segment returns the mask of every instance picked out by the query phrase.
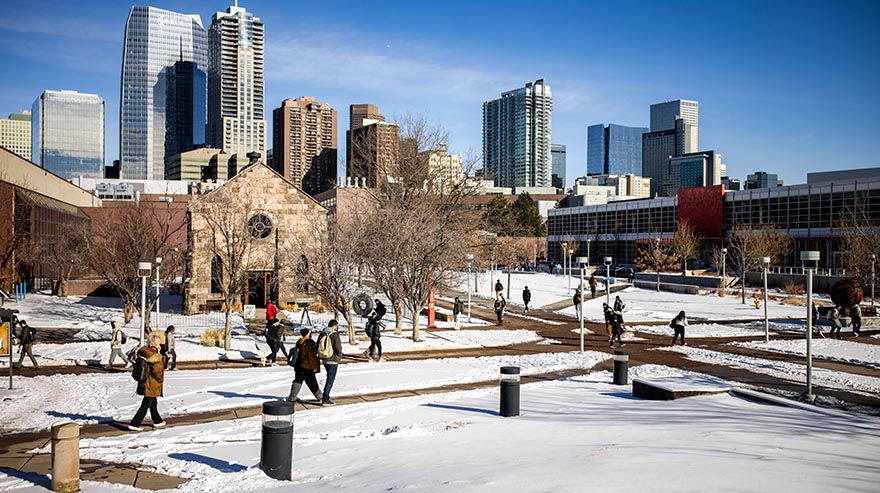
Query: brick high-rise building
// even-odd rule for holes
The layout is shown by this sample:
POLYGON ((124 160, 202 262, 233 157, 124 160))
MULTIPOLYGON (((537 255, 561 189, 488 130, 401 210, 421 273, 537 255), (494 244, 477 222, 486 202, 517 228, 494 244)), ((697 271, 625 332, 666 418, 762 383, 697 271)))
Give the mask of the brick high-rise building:
POLYGON ((379 113, 378 107, 372 104, 352 104, 350 107, 350 130, 361 128, 365 119, 374 120, 381 122, 385 122, 385 117, 379 113))
POLYGON ((303 97, 292 100, 285 100, 280 107, 273 110, 273 152, 272 167, 279 173, 307 193, 313 196, 333 187, 336 180, 337 152, 337 113, 329 104, 317 102, 313 97, 303 97))
POLYGON ((364 119, 362 127, 348 131, 347 162, 347 177, 356 183, 361 183, 365 180, 366 187, 375 187, 389 176, 396 176, 396 169, 400 153, 399 125, 370 119, 364 119))

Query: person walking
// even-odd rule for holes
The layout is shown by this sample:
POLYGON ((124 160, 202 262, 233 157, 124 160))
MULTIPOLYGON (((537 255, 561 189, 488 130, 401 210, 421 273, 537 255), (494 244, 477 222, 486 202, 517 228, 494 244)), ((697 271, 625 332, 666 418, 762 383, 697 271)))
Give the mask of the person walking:
POLYGON ((176 351, 175 328, 173 325, 169 325, 165 331, 165 342, 163 345, 163 349, 162 353, 165 358, 165 370, 169 369, 169 362, 170 364, 170 371, 176 371, 176 362, 177 356, 176 351))
POLYGON ((266 328, 267 330, 276 322, 277 318, 278 309, 271 299, 266 306, 266 320, 267 318, 266 328))
POLYGON ((609 347, 613 346, 613 322, 615 318, 613 310, 607 303, 603 303, 603 317, 604 315, 606 333, 608 336, 609 347))
POLYGON ((497 298, 494 303, 494 310, 496 314, 498 323, 496 324, 499 326, 503 326, 503 322, 504 310, 506 306, 506 302, 504 296, 499 292, 497 298))
POLYGON ((496 281, 494 288, 496 295, 496 299, 500 299, 498 298, 502 296, 503 288, 503 286, 500 280, 501 279, 497 280, 496 281))
POLYGON ((20 353, 20 357, 18 362, 15 366, 15 368, 21 368, 23 364, 25 355, 29 356, 34 368, 40 368, 32 352, 32 346, 36 338, 36 330, 29 326, 25 320, 20 320, 19 323, 21 330, 19 341, 21 346, 20 353))
POLYGON ((681 345, 687 345, 685 341, 685 328, 688 324, 685 311, 682 310, 671 322, 670 325, 674 330, 674 335, 672 345, 676 345, 676 340, 680 337, 681 341, 681 345))
POLYGON ((596 295, 597 286, 597 282, 595 276, 591 274, 589 281, 589 285, 591 292, 591 299, 595 299, 596 295))
POLYGON ((525 285, 522 295, 523 300, 525 309, 525 312, 528 313, 529 309, 529 304, 531 300, 531 293, 527 285, 526 287, 525 285))
POLYGON ((852 325, 853 337, 858 337, 859 335, 862 323, 862 316, 861 312, 860 305, 857 304, 852 307, 850 311, 851 321, 852 325))
POLYGON ((634 276, 635 272, 633 268, 628 268, 627 273, 627 279, 628 283, 632 284, 634 280, 634 276))
POLYGON ((613 309, 614 314, 621 328, 624 326, 624 321, 622 313, 626 305, 622 301, 619 296, 616 296, 614 304, 613 309))
POLYGON ((112 331, 110 344, 111 348, 111 352, 106 370, 112 370, 114 360, 118 355, 125 363, 125 369, 132 365, 132 363, 122 350, 123 344, 127 338, 121 330, 117 321, 111 321, 111 328, 112 331))
POLYGON ((832 306, 830 310, 828 311, 827 316, 831 327, 829 336, 833 338, 840 339, 840 333, 842 326, 839 309, 840 308, 836 306, 832 306))
POLYGON ((297 396, 302 386, 302 383, 305 382, 318 403, 323 403, 323 394, 317 382, 316 374, 320 372, 320 364, 317 355, 317 345, 310 335, 310 329, 306 328, 300 330, 301 338, 297 343, 294 351, 297 356, 294 365, 295 376, 287 400, 291 402, 302 402, 297 396))
POLYGON ((367 325, 365 330, 370 338, 371 343, 367 351, 365 351, 365 355, 368 359, 373 360, 375 355, 376 361, 382 361, 381 330, 381 320, 387 312, 385 305, 378 299, 374 299, 375 306, 368 318, 367 325))
POLYGON ((460 297, 455 297, 453 307, 454 326, 454 330, 460 330, 461 325, 460 320, 461 315, 463 311, 463 305, 459 298, 460 297))
POLYGON ((270 353, 266 360, 271 362, 271 366, 277 366, 277 355, 279 348, 286 358, 288 358, 288 354, 284 346, 283 339, 283 328, 280 320, 276 319, 266 330, 266 340, 270 348, 270 353))
POLYGON ((582 315, 581 311, 582 307, 582 297, 580 289, 581 288, 577 288, 573 297, 573 302, 577 316, 577 318, 580 322, 582 315))
POLYGON ((146 378, 144 382, 138 382, 137 394, 143 396, 140 406, 128 426, 130 431, 142 431, 142 422, 149 410, 154 429, 164 427, 166 423, 161 417, 158 411, 158 398, 163 395, 164 374, 166 358, 160 354, 159 349, 161 342, 161 336, 155 332, 148 335, 148 345, 139 349, 136 356, 140 360, 139 364, 147 365, 146 378))
POLYGON ((622 341, 622 335, 624 328, 622 324, 616 314, 613 314, 611 318, 610 324, 611 328, 611 337, 609 341, 609 347, 613 347, 613 343, 615 338, 617 339, 618 347, 621 347, 625 345, 622 341))
POLYGON ((338 330, 338 320, 332 319, 319 337, 317 346, 319 349, 328 342, 331 349, 331 355, 327 357, 319 353, 319 357, 327 374, 322 394, 322 405, 335 405, 330 398, 330 394, 335 381, 340 361, 343 354, 343 350, 340 336, 338 330), (324 338, 329 338, 327 342, 323 341, 324 338))

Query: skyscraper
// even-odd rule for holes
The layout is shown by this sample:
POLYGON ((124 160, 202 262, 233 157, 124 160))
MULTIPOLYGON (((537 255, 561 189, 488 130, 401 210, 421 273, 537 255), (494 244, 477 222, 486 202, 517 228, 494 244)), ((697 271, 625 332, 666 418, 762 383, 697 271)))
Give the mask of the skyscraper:
POLYGON ((313 196, 332 187, 336 181, 337 151, 337 112, 327 103, 318 103, 313 97, 303 97, 293 100, 285 100, 280 107, 273 110, 273 168, 304 191, 313 196))
POLYGON ((366 119, 375 120, 381 122, 385 122, 385 117, 378 112, 378 107, 372 104, 352 104, 350 107, 350 130, 354 130, 363 126, 363 120, 366 119))
POLYGON ((656 132, 664 130, 676 129, 676 119, 683 119, 685 126, 682 131, 687 137, 679 140, 680 148, 677 155, 696 152, 698 148, 698 128, 699 124, 698 113, 698 101, 680 99, 651 105, 650 110, 650 132, 656 132))
POLYGON ((642 169, 641 176, 651 179, 651 195, 656 196, 662 193, 663 187, 663 180, 668 168, 668 162, 671 157, 675 157, 676 153, 676 133, 675 129, 671 129, 653 132, 649 132, 642 135, 642 169))
POLYGON ((641 176, 642 172, 642 135, 648 132, 649 128, 639 127, 630 127, 613 124, 598 124, 587 127, 587 175, 631 174, 641 176))
POLYGON ((564 188, 566 181, 566 146, 561 144, 551 144, 552 164, 552 179, 551 177, 552 186, 556 188, 564 188))
POLYGON ((551 128, 552 96, 550 88, 543 79, 533 82, 529 82, 522 88, 502 93, 501 98, 484 102, 483 107, 483 155, 485 170, 492 176, 496 186, 507 187, 552 187, 551 128))
POLYGON ((75 91, 59 91, 45 90, 33 104, 32 113, 32 161, 62 178, 69 179, 81 176, 89 178, 102 178, 104 173, 105 149, 105 101, 97 95, 79 93, 75 91))
POLYGON ((208 46, 207 34, 198 15, 188 15, 146 6, 133 6, 126 23, 123 58, 120 111, 120 145, 121 177, 129 179, 164 179, 166 157, 204 144, 206 78, 208 46))
POLYGON ((23 112, 10 114, 8 119, 0 119, 0 146, 28 160, 31 160, 32 154, 32 142, 31 133, 32 119, 30 111, 24 110, 23 112))
POLYGON ((238 6, 230 6, 225 13, 219 11, 213 16, 209 34, 208 109, 208 123, 207 138, 209 146, 220 149, 228 153, 239 153, 260 152, 265 159, 267 123, 264 116, 264 27, 262 21, 251 13, 238 6))
MULTIPOLYGON (((398 125, 370 119, 364 119, 361 128, 349 130, 349 144, 347 148, 347 177, 357 183, 359 181, 371 188, 375 187, 389 176, 397 176, 398 164, 401 147, 409 144, 401 142, 398 125)), ((414 154, 410 149, 407 154, 414 154)))

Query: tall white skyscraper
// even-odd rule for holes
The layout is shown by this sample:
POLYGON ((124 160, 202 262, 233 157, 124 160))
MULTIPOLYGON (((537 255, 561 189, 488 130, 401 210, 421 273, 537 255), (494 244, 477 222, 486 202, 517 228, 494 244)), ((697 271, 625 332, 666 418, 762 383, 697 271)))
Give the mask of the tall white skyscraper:
POLYGON ((235 6, 229 7, 226 12, 218 12, 214 15, 209 32, 208 117, 208 142, 211 147, 219 148, 228 153, 240 153, 259 152, 266 158, 266 133, 267 123, 264 116, 264 29, 262 21, 239 6, 235 6))
POLYGON ((34 103, 32 109, 32 161, 47 170, 65 179, 75 178, 81 176, 88 178, 102 178, 104 174, 105 154, 105 102, 100 96, 64 90, 60 91, 46 90, 34 103))
POLYGON ((164 179, 166 157, 201 146, 205 141, 206 101, 207 34, 198 15, 190 15, 144 6, 133 6, 130 11, 126 25, 123 56, 120 113, 120 177, 131 179, 164 179))
POLYGON ((507 187, 551 187, 552 182, 551 125, 552 101, 551 88, 541 79, 526 84, 524 88, 517 89, 503 93, 501 98, 484 102, 483 107, 483 154, 485 170, 492 176, 496 186, 507 187))
POLYGON ((679 141, 681 145, 676 155, 697 152, 698 148, 698 130, 699 120, 698 116, 699 110, 697 101, 679 99, 651 105, 650 110, 650 131, 655 132, 676 129, 676 119, 683 119, 685 126, 682 132, 682 137, 679 141))

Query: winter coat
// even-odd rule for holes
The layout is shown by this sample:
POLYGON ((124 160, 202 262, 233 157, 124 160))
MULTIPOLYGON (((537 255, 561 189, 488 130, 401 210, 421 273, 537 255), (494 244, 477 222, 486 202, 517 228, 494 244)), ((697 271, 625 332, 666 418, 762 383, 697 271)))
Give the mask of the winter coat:
POLYGON ((280 323, 278 323, 270 326, 266 334, 266 338, 267 342, 272 342, 278 344, 282 342, 281 332, 282 328, 280 323))
POLYGON ((278 311, 277 307, 272 303, 271 302, 267 305, 266 309, 266 313, 267 321, 271 321, 275 320, 277 315, 278 311))
MULTIPOLYGON (((341 337, 338 331, 326 326, 319 339, 325 337, 330 337, 331 345, 333 349, 333 356, 322 360, 324 364, 338 364, 343 356, 343 351, 341 337)), ((316 350, 317 352, 317 345, 316 350)))
POLYGON ((595 277, 591 276, 589 280, 589 286, 594 290, 596 289, 598 284, 595 277))
POLYGON ((621 312, 625 309, 625 304, 619 299, 615 301, 614 306, 613 308, 615 312, 621 312))
POLYGON ((500 281, 496 281, 496 283, 494 289, 496 293, 499 292, 503 291, 503 286, 501 282, 500 281))
POLYGON ((578 305, 581 303, 582 297, 580 292, 576 292, 576 293, 573 298, 573 303, 574 305, 578 305))
POLYGON ((531 300, 531 293, 530 291, 527 287, 523 292, 523 299, 524 303, 529 303, 531 300))
POLYGON ((34 343, 31 340, 31 333, 32 329, 30 325, 25 325, 22 329, 19 339, 21 346, 30 346, 34 343))
POLYGON ((386 309, 385 305, 380 302, 379 301, 374 309, 374 310, 376 314, 376 320, 381 320, 387 312, 387 307, 386 309))
POLYGON ((113 329, 111 340, 111 349, 117 349, 122 347, 122 339, 123 333, 118 327, 113 329))
POLYGON ((174 332, 165 332, 166 341, 165 339, 165 347, 168 351, 176 349, 176 342, 174 332))
POLYGON ((683 328, 687 326, 688 326, 688 324, 686 316, 676 316, 672 321, 671 325, 674 327, 678 326, 683 328))
POLYGON ((461 314, 463 311, 462 301, 458 301, 454 303, 453 308, 453 314, 456 315, 461 314))
POLYGON ((832 327, 838 329, 843 327, 841 322, 840 315, 836 307, 832 307, 829 311, 827 315, 829 322, 832 327))
POLYGON ((165 366, 165 357, 160 354, 156 348, 149 346, 144 346, 138 350, 137 357, 146 361, 148 365, 147 378, 144 382, 139 382, 137 388, 137 394, 149 397, 159 397, 163 395, 164 372, 165 366))
POLYGON ((862 322, 862 317, 861 310, 859 305, 854 305, 850 311, 851 321, 853 325, 860 325, 862 322))
POLYGON ((496 313, 499 312, 503 312, 504 309, 506 305, 506 301, 502 298, 499 299, 494 302, 494 309, 496 313))
POLYGON ((317 354, 317 343, 308 335, 301 338, 296 344, 298 356, 294 366, 296 368, 312 371, 316 373, 320 373, 320 363, 317 354))

